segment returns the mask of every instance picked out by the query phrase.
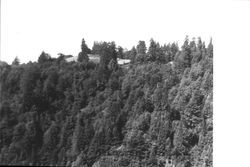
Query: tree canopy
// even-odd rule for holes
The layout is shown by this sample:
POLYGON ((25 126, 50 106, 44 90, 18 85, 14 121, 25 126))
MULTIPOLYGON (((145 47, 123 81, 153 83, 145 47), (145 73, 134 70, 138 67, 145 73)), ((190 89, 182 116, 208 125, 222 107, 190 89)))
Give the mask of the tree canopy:
POLYGON ((77 62, 64 62, 65 56, 60 56, 52 59, 48 53, 42 52, 36 63, 19 64, 18 57, 13 61, 12 65, 0 64, 0 92, 1 96, 0 107, 0 165, 66 166, 90 166, 94 164, 104 166, 162 166, 162 160, 170 157, 175 160, 176 166, 212 166, 213 126, 213 48, 212 39, 207 47, 201 38, 189 40, 187 36, 183 45, 179 48, 177 43, 161 44, 151 38, 148 50, 144 41, 139 41, 137 45, 128 50, 118 47, 115 42, 95 42, 91 50, 82 39, 81 48, 77 62), (88 60, 89 53, 100 55, 100 62, 96 64, 88 60), (118 64, 117 58, 127 58, 132 61, 127 67, 118 64))

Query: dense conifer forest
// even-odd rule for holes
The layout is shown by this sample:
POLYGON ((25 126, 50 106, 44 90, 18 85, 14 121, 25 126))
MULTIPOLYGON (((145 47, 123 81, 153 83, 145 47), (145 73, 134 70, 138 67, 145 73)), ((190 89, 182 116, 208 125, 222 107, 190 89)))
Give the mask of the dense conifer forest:
POLYGON ((126 50, 112 42, 95 42, 91 50, 82 39, 81 51, 78 55, 78 61, 66 62, 67 55, 61 54, 56 58, 52 58, 47 52, 42 52, 37 61, 23 64, 16 58, 11 65, 0 61, 0 93, 1 97, 0 106, 0 165, 64 166, 85 167, 137 167, 141 166, 145 167, 164 166, 165 160, 170 158, 176 166, 188 167, 195 166, 212 166, 213 144, 213 51, 212 39, 207 45, 200 38, 190 40, 187 36, 180 47, 176 42, 162 45, 152 39, 147 47, 145 41, 139 41, 137 45, 130 50, 126 50), (126 67, 117 63, 117 58, 131 59, 131 63, 126 67), (95 63, 89 60, 88 54, 100 55, 100 63, 95 63))

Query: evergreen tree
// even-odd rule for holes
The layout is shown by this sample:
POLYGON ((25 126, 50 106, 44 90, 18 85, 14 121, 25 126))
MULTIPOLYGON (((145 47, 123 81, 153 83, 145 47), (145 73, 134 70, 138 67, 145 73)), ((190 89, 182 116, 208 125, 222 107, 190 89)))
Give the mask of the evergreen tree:
POLYGON ((171 56, 172 54, 171 59, 172 61, 174 59, 174 57, 179 50, 178 44, 174 43, 172 43, 170 48, 171 52, 171 56))
POLYGON ((157 44, 152 38, 150 41, 150 45, 148 49, 147 56, 147 61, 155 61, 156 59, 157 45, 157 44))
MULTIPOLYGON (((100 55, 101 60, 99 64, 83 61, 85 63, 61 61, 67 56, 61 56, 59 61, 52 61, 44 51, 39 58, 39 63, 31 62, 17 66, 10 66, 5 63, 0 62, 0 92, 1 96, 0 105, 0 165, 4 165, 61 166, 91 166, 95 163, 105 166, 164 166, 158 162, 165 156, 171 156, 179 162, 175 166, 212 166, 213 124, 212 102, 213 98, 213 46, 211 40, 208 46, 199 38, 196 44, 194 38, 190 43, 187 37, 180 51, 178 45, 174 43, 162 46, 158 43, 152 40, 149 50, 143 58, 148 58, 125 69, 117 64, 117 57, 121 56, 122 48, 116 48, 115 42, 96 42, 91 53, 100 55)), ((133 62, 140 54, 145 55, 146 47, 144 42, 140 41, 137 46, 128 51, 123 52, 126 58, 130 57, 133 62)), ((81 54, 88 54, 85 42, 83 40, 81 54)))
POLYGON ((81 62, 88 62, 89 59, 88 54, 92 53, 91 52, 91 50, 90 50, 85 42, 84 38, 83 37, 81 47, 81 51, 78 55, 78 61, 81 62))
POLYGON ((21 88, 23 100, 22 107, 23 112, 28 112, 34 103, 34 91, 33 91, 36 85, 36 83, 40 76, 40 71, 37 66, 31 65, 31 66, 26 68, 21 78, 20 86, 21 88))
POLYGON ((209 58, 213 58, 213 49, 212 38, 211 38, 207 48, 207 53, 209 58))
POLYGON ((188 36, 186 36, 184 43, 182 46, 182 49, 180 57, 181 58, 180 62, 181 61, 183 68, 186 68, 191 66, 192 55, 191 54, 191 48, 189 42, 188 36))
POLYGON ((164 63, 165 61, 163 49, 161 48, 159 43, 156 43, 152 38, 150 41, 150 44, 147 55, 147 61, 150 61, 155 62, 155 61, 159 63, 164 63))
POLYGON ((146 54, 146 50, 147 50, 146 46, 145 41, 139 41, 137 47, 136 46, 137 54, 146 54))
POLYGON ((137 52, 135 47, 131 47, 133 48, 129 51, 129 59, 130 59, 132 63, 134 63, 136 59, 136 56, 137 52))
POLYGON ((43 63, 47 62, 47 61, 51 60, 51 58, 49 54, 48 54, 43 51, 39 57, 38 59, 38 63, 42 64, 43 63))
POLYGON ((12 63, 12 65, 19 65, 20 63, 20 61, 18 57, 15 57, 15 58, 12 63))
POLYGON ((124 57, 123 49, 124 50, 123 48, 119 46, 118 49, 117 57, 123 59, 124 57))
POLYGON ((117 61, 116 61, 113 59, 111 59, 108 66, 111 71, 116 71, 118 69, 118 65, 117 61))
POLYGON ((101 53, 102 45, 104 43, 95 41, 92 47, 92 52, 90 53, 95 54, 100 54, 101 53))
POLYGON ((81 52, 83 52, 83 54, 90 54, 91 52, 91 51, 88 47, 83 37, 81 45, 81 52))
POLYGON ((142 63, 146 61, 146 46, 145 41, 139 41, 139 42, 136 48, 137 55, 136 56, 136 62, 142 63))

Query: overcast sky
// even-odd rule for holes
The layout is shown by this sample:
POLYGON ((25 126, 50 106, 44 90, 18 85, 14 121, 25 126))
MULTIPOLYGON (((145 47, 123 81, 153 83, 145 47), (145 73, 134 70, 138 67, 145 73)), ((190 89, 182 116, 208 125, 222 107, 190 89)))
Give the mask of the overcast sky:
POLYGON ((218 9, 218 7, 213 3, 194 1, 179 1, 153 0, 149 1, 143 0, 104 0, 70 0, 66 1, 60 0, 3 0, 1 6, 1 60, 11 63, 17 55, 23 64, 29 61, 36 61, 38 57, 43 50, 55 57, 59 53, 77 55, 80 50, 81 40, 83 37, 91 49, 94 41, 115 41, 117 45, 130 49, 134 45, 140 40, 144 40, 148 43, 151 37, 162 44, 178 41, 181 46, 185 37, 188 34, 190 38, 199 36, 204 40, 209 41, 210 37, 214 36, 215 25, 214 22, 223 11, 218 9))

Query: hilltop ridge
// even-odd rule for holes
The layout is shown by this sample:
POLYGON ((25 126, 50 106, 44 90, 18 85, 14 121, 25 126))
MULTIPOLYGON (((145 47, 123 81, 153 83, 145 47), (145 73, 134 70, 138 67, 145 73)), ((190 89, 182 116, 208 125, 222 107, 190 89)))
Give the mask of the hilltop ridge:
POLYGON ((21 165, 82 166, 104 167, 143 166, 165 166, 168 159, 174 166, 213 166, 213 49, 212 40, 206 47, 200 38, 190 41, 187 37, 184 43, 180 48, 176 43, 161 45, 152 39, 147 49, 144 41, 139 41, 137 46, 126 52, 113 42, 104 42, 96 43, 90 50, 83 39, 80 52, 76 61, 68 62, 60 54, 58 58, 51 58, 48 53, 42 52, 37 62, 22 64, 16 62, 12 65, 0 66, 0 85, 1 89, 0 116, 0 165, 21 165), (88 54, 100 54, 100 60, 98 64, 90 61, 88 54), (127 59, 131 60, 127 68, 122 68, 117 61, 122 59, 127 59))

